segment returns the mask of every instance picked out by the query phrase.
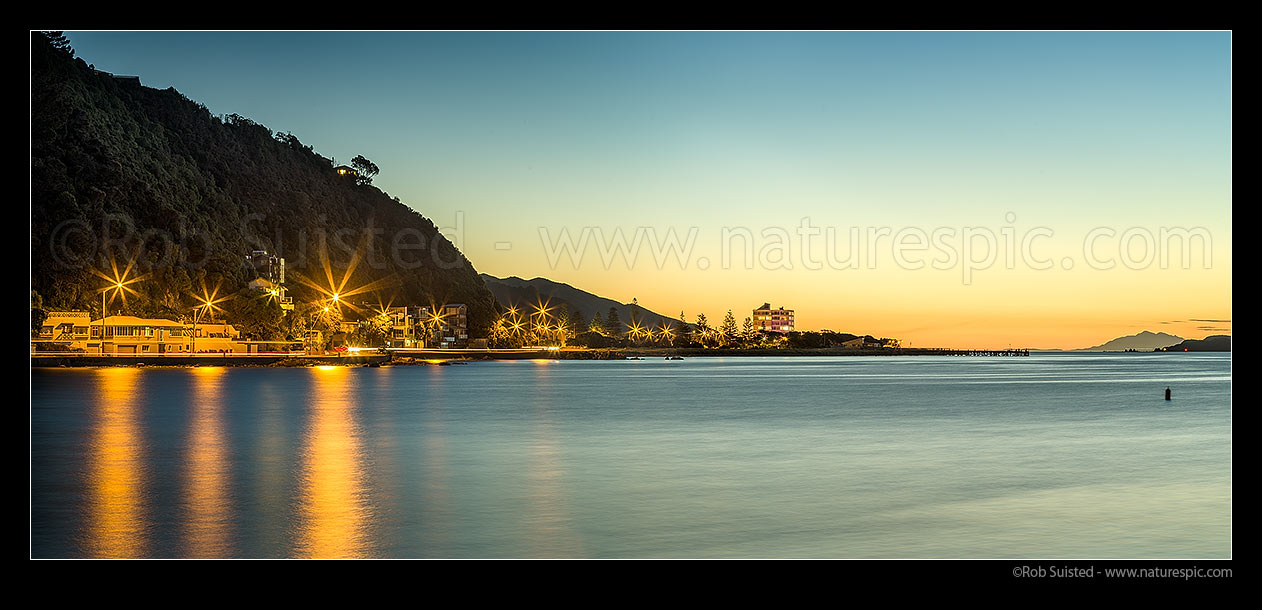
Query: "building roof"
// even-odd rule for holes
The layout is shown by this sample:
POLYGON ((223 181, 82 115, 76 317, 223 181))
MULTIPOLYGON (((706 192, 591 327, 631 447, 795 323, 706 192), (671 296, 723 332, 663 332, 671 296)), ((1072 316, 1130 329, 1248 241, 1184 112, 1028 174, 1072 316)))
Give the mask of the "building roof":
MULTIPOLYGON (((127 316, 118 315, 105 317, 105 325, 110 326, 143 326, 161 328, 183 328, 185 325, 179 322, 163 319, 149 319, 132 316, 127 316)), ((100 319, 90 322, 94 325, 101 325, 102 321, 100 319)))
POLYGON ((58 311, 51 311, 47 312, 47 318, 85 318, 89 317, 89 312, 81 310, 62 310, 58 311))

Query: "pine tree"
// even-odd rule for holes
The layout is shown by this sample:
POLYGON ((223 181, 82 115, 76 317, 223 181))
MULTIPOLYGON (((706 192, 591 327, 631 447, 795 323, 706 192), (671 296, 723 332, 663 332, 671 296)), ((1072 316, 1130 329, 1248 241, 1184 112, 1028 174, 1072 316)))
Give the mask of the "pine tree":
POLYGON ((60 31, 51 31, 42 33, 53 47, 68 54, 73 57, 75 52, 71 46, 69 40, 64 36, 64 32, 60 31))
POLYGON ((743 323, 741 333, 741 339, 744 346, 749 347, 755 343, 757 338, 757 333, 751 317, 746 317, 743 323))
POLYGON ((605 333, 605 325, 602 319, 599 310, 594 315, 588 327, 588 331, 603 334, 605 333))
POLYGON ((584 318, 581 311, 575 310, 569 313, 568 325, 572 333, 577 334, 587 331, 589 327, 584 318))
POLYGON ((703 313, 702 313, 697 316, 696 322, 694 324, 694 335, 698 341, 704 345, 708 345, 708 336, 711 330, 708 324, 707 316, 703 313))
POLYGON ((605 334, 612 337, 620 337, 623 331, 621 321, 616 307, 610 307, 609 311, 605 319, 605 334))
POLYGON ((573 336, 573 329, 570 325, 570 314, 567 303, 562 303, 557 309, 555 326, 557 330, 557 337, 560 342, 559 345, 564 345, 566 340, 573 336))
POLYGON ((736 320, 730 308, 725 316, 720 330, 721 340, 724 345, 732 345, 738 341, 738 329, 736 320))

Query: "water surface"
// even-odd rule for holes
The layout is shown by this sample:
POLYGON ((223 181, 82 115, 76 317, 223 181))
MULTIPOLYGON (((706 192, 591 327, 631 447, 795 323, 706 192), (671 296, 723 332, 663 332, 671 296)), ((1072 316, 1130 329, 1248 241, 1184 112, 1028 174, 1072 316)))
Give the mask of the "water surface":
POLYGON ((360 368, 33 369, 31 405, 31 554, 36 557, 1226 557, 1231 553, 1230 357, 1225 354, 1036 354, 1026 358, 898 357, 693 358, 682 361, 506 361, 450 366, 360 368), (1161 399, 1168 385, 1175 400, 1161 399))

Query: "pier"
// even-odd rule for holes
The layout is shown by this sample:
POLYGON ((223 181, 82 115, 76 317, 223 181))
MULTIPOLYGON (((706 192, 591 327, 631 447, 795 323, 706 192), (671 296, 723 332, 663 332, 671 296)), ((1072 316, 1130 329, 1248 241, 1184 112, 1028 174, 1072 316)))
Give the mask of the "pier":
POLYGON ((946 350, 951 353, 947 355, 966 356, 1000 356, 1005 357, 1014 356, 1030 356, 1029 349, 1005 349, 1003 350, 946 350))

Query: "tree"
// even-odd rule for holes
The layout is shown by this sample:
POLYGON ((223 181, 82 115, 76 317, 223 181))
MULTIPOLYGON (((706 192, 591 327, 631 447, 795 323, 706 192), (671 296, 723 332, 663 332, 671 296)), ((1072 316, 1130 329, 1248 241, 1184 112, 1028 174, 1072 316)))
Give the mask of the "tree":
POLYGON ((556 336, 558 343, 555 344, 561 346, 566 345, 566 341, 575 335, 576 331, 570 324, 570 314, 567 303, 563 303, 557 308, 556 319, 556 336))
POLYGON ((752 346, 756 341, 757 337, 757 333, 751 317, 746 317, 744 320, 741 331, 741 340, 746 347, 752 346))
POLYGON ((225 321, 235 326, 247 338, 258 340, 276 340, 284 335, 282 321, 285 313, 276 302, 263 294, 250 288, 245 288, 228 301, 224 308, 225 321))
POLYGON ((637 298, 633 297, 632 301, 629 307, 629 321, 627 325, 629 328, 633 339, 638 338, 638 334, 642 331, 646 331, 641 324, 641 316, 637 314, 639 307, 637 298))
POLYGON ((576 309, 569 314, 568 326, 571 332, 575 335, 588 331, 588 326, 583 316, 581 311, 576 309))
POLYGON ((47 312, 43 307, 43 299, 35 290, 31 290, 31 325, 32 331, 37 331, 41 330, 43 323, 47 317, 47 312))
POLYGON ((356 180, 357 184, 364 185, 371 184, 373 177, 379 173, 379 169, 377 165, 373 163, 362 155, 358 155, 351 160, 351 165, 358 173, 356 180))
POLYGON ((720 328, 720 339, 723 345, 726 346, 736 343, 738 339, 738 327, 734 315, 729 309, 720 328))
POLYGON ((499 348, 516 347, 509 344, 512 336, 506 323, 504 317, 498 317, 492 324, 488 330, 488 346, 492 348, 499 348))
POLYGON ((622 332, 622 324, 616 307, 610 307, 604 323, 605 325, 605 331, 607 335, 615 338, 621 336, 622 332))
POLYGON ((74 55, 74 50, 62 31, 50 31, 41 33, 47 37, 48 41, 54 48, 66 53, 73 57, 74 55))
POLYGON ((298 304, 296 308, 283 318, 281 329, 286 339, 292 341, 305 341, 309 331, 316 330, 317 314, 320 308, 312 304, 298 304))
POLYGON ((711 330, 708 324, 707 316, 703 313, 702 313, 697 316, 696 322, 693 324, 694 330, 694 334, 697 338, 698 341, 704 345, 707 345, 707 340, 711 330))
POLYGON ((589 331, 604 334, 605 332, 605 327, 604 322, 599 311, 597 311, 594 315, 588 328, 589 331))
POLYGON ((372 316, 360 321, 355 330, 348 338, 350 344, 357 347, 383 347, 390 336, 391 328, 391 320, 387 314, 384 313, 372 316))

